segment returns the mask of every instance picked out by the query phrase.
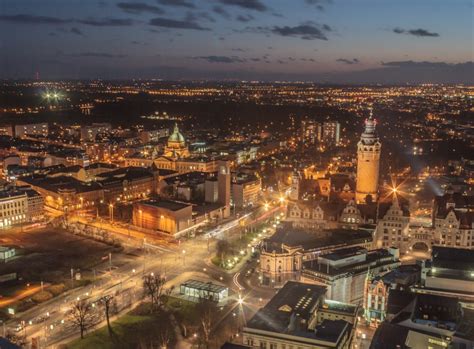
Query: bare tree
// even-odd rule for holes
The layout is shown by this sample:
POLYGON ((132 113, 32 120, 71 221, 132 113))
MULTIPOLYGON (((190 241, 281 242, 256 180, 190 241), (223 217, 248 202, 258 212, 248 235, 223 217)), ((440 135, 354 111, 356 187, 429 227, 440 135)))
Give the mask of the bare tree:
POLYGON ((105 313, 105 317, 106 317, 108 331, 110 336, 112 336, 113 332, 113 331, 110 324, 110 314, 116 306, 115 301, 115 297, 112 295, 104 295, 99 299, 99 303, 103 308, 105 313))
POLYGON ((211 338, 212 333, 217 321, 217 314, 218 316, 217 308, 217 304, 210 299, 206 298, 201 298, 197 306, 198 312, 200 315, 199 334, 199 338, 200 342, 205 348, 209 348, 209 345, 211 338))
POLYGON ((70 317, 74 325, 80 329, 81 339, 85 338, 84 337, 84 333, 93 323, 93 308, 91 304, 84 300, 79 300, 73 305, 72 310, 70 314, 70 317))
POLYGON ((160 309, 163 303, 165 296, 169 295, 172 289, 166 290, 165 288, 166 278, 160 275, 149 274, 143 277, 143 284, 145 295, 150 298, 151 306, 151 310, 152 312, 158 309, 160 309))
POLYGON ((222 264, 226 263, 225 262, 226 256, 231 253, 232 249, 230 243, 226 240, 218 240, 216 246, 216 253, 220 259, 222 264))

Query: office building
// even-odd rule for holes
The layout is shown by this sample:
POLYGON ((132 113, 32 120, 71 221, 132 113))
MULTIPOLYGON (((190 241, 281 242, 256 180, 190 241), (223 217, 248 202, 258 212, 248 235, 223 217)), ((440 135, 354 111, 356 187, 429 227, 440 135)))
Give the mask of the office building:
POLYGON ((348 348, 351 342, 354 328, 357 324, 356 307, 340 303, 325 301, 326 287, 290 281, 285 284, 272 299, 249 320, 243 329, 243 343, 254 348, 288 348, 315 349, 322 348, 348 348))
POLYGON ((372 275, 378 275, 384 272, 394 269, 400 265, 399 257, 397 248, 388 250, 382 249, 368 251, 367 249, 360 247, 351 247, 320 255, 316 260, 304 262, 300 280, 304 282, 325 285, 327 288, 327 297, 333 300, 347 303, 358 304, 362 304, 365 292, 365 283, 369 272, 372 275))

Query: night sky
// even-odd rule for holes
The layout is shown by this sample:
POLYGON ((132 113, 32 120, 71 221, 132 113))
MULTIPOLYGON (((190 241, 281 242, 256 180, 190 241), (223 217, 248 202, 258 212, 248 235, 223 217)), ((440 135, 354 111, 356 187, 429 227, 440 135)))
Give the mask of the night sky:
POLYGON ((473 83, 473 1, 467 0, 199 0, 1 0, 0 8, 0 78, 34 78, 37 72, 41 79, 80 78, 120 79, 125 78, 273 80, 299 80, 320 82, 353 83, 458 82, 473 83))

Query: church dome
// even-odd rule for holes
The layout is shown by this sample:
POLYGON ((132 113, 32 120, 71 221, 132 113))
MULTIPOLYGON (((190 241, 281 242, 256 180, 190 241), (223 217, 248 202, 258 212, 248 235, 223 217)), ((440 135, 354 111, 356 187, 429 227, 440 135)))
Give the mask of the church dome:
POLYGON ((179 129, 177 124, 175 124, 173 132, 169 137, 168 140, 168 142, 177 143, 185 143, 185 139, 183 135, 179 132, 179 129))

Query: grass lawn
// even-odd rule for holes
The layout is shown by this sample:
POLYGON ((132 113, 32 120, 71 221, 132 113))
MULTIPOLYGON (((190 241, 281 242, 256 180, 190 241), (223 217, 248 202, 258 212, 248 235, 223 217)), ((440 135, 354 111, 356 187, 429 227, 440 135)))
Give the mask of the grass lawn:
POLYGON ((112 327, 114 335, 110 337, 106 326, 86 335, 84 339, 78 339, 67 345, 67 348, 75 349, 98 348, 96 349, 131 348, 140 347, 141 342, 148 346, 152 343, 155 345, 159 344, 161 330, 167 328, 171 337, 173 337, 172 331, 169 327, 169 323, 165 316, 160 317, 155 315, 133 315, 128 313, 112 323, 112 327))

